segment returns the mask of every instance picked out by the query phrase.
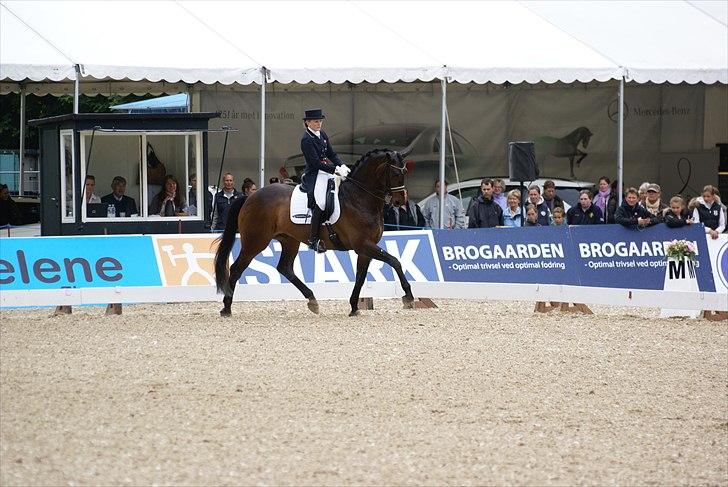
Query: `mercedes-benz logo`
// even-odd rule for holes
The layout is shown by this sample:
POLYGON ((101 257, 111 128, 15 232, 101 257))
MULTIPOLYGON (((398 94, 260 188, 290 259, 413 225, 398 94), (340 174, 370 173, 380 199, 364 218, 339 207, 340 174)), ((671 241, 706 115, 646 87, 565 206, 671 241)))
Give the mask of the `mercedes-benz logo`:
MULTIPOLYGON (((613 99, 610 103, 607 109, 607 114, 609 118, 612 122, 617 123, 618 117, 618 99, 613 99)), ((629 110, 629 106, 625 103, 623 103, 623 120, 626 120, 628 118, 629 110)))

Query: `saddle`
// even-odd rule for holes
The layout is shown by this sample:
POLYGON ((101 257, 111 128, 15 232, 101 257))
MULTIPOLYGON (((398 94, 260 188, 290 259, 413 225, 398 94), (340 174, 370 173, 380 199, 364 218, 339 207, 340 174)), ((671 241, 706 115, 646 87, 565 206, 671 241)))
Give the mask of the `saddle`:
POLYGON ((293 191, 290 204, 290 218, 293 224, 298 224, 307 225, 311 223, 311 205, 316 204, 323 209, 322 223, 334 225, 340 217, 340 206, 337 192, 333 177, 330 180, 324 181, 319 180, 316 186, 315 197, 315 201, 309 201, 309 197, 307 193, 303 192, 300 185, 296 186, 293 191))

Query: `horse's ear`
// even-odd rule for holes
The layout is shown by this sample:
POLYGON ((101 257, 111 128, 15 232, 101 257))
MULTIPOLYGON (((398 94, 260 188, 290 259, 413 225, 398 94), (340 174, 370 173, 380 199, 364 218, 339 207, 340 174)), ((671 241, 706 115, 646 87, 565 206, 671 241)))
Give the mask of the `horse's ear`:
POLYGON ((408 146, 408 147, 399 152, 398 152, 400 156, 403 160, 410 155, 413 150, 413 148, 412 146, 408 146))

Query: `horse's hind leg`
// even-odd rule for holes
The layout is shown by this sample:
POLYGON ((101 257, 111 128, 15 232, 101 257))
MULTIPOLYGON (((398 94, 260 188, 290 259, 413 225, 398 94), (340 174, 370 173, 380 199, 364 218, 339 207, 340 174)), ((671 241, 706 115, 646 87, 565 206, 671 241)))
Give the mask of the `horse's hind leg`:
POLYGON ((230 268, 230 273, 228 291, 227 289, 223 299, 224 308, 220 311, 220 315, 224 317, 229 317, 231 314, 231 306, 236 285, 243 273, 253 259, 253 255, 250 255, 244 252, 241 252, 230 268))
POLYGON ((319 306, 312 290, 305 285, 295 274, 293 270, 293 265, 299 249, 299 242, 291 237, 285 236, 279 236, 278 239, 282 246, 282 252, 276 269, 293 284, 308 300, 308 309, 317 315, 319 312, 319 306))

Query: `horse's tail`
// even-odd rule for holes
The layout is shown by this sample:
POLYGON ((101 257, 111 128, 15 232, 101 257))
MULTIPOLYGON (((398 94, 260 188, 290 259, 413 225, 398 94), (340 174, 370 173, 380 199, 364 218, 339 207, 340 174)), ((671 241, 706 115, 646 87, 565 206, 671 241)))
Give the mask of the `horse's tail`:
POLYGON ((231 252, 235 241, 235 237, 238 230, 237 222, 239 213, 246 199, 245 197, 240 197, 235 200, 230 207, 227 216, 226 226, 222 235, 215 240, 218 244, 218 246, 215 257, 215 277, 218 294, 221 292, 227 295, 230 291, 228 258, 231 252))

